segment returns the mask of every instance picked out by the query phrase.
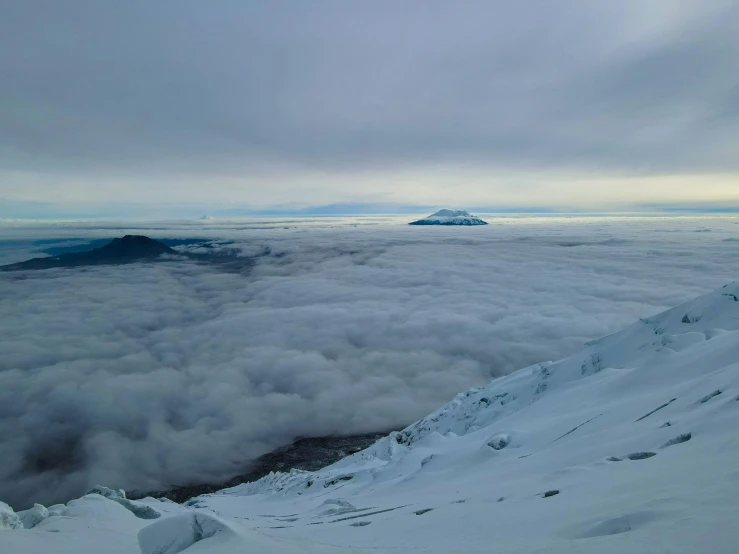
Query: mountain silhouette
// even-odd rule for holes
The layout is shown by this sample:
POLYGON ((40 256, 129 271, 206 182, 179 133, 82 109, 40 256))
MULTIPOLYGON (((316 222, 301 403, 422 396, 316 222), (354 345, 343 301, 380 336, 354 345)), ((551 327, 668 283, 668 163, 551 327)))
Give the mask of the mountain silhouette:
POLYGON ((106 245, 83 252, 68 253, 55 256, 40 258, 35 258, 22 262, 8 265, 0 266, 0 270, 6 271, 46 269, 60 267, 74 267, 94 265, 121 264, 156 258, 162 254, 178 254, 175 250, 158 241, 142 235, 127 235, 122 238, 116 238, 106 245))

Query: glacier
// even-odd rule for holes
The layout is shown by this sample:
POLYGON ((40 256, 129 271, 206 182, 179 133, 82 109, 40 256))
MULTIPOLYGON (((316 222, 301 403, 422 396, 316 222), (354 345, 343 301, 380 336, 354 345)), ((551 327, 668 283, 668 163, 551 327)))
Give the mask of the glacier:
POLYGON ((272 473, 260 480, 192 499, 181 505, 161 498, 126 502, 124 492, 97 487, 81 498, 47 509, 37 504, 29 513, 14 514, 10 507, 0 503, 4 528, 0 529, 0 553, 29 554, 46 551, 64 554, 112 553, 215 554, 238 552, 302 553, 387 552, 645 553, 739 552, 739 345, 739 282, 638 321, 620 332, 592 341, 566 359, 538 363, 461 394, 426 417, 321 470, 272 473))

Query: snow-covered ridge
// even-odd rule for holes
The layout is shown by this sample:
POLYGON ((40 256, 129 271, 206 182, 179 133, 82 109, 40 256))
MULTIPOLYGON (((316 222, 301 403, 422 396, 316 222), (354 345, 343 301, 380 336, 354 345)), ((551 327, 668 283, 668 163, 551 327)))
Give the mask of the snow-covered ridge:
POLYGON ((588 342, 581 351, 560 361, 539 363, 492 381, 489 385, 462 393, 434 412, 402 430, 380 440, 369 448, 346 458, 317 472, 295 472, 288 474, 271 474, 258 481, 222 491, 223 494, 263 494, 268 493, 301 494, 315 482, 326 483, 343 476, 391 463, 397 463, 428 437, 434 435, 446 437, 463 436, 483 429, 529 406, 552 391, 599 373, 605 369, 618 370, 634 368, 701 343, 725 332, 739 330, 739 283, 734 283, 719 290, 685 303, 653 317, 645 318, 620 332, 588 342))
POLYGON ((99 487, 81 499, 47 509, 40 505, 18 514, 0 503, 0 520, 8 531, 0 532, 0 551, 24 554, 50 549, 56 552, 224 553, 237 551, 302 552, 489 552, 493 543, 499 552, 613 553, 662 551, 689 554, 697 552, 730 553, 738 551, 739 482, 736 471, 739 458, 739 283, 733 284, 636 323, 617 333, 590 342, 564 360, 536 364, 459 395, 433 413, 364 450, 316 472, 273 473, 257 481, 194 499, 183 505, 152 499, 132 502, 122 493, 99 487), (111 545, 110 530, 118 537, 111 545))
POLYGON ((464 210, 458 210, 442 209, 425 218, 409 223, 411 225, 459 225, 463 226, 486 225, 487 223, 478 217, 470 214, 464 210))

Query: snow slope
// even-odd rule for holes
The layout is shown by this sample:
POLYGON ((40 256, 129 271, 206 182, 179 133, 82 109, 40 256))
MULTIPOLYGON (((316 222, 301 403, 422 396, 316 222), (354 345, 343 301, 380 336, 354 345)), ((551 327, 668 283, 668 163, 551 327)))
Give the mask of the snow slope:
POLYGON ((618 333, 593 341, 568 359, 537 364, 460 395, 425 418, 320 471, 276 474, 180 505, 149 499, 134 503, 105 488, 42 515, 19 513, 21 521, 37 521, 32 529, 0 530, 0 551, 22 554, 49 551, 65 553, 140 552, 147 554, 254 552, 352 552, 681 553, 734 553, 739 551, 739 412, 739 282, 639 322, 618 333))
POLYGON ((456 210, 442 209, 425 218, 409 223, 409 225, 460 225, 464 226, 483 225, 487 225, 487 223, 476 216, 470 214, 466 211, 462 210, 456 210))

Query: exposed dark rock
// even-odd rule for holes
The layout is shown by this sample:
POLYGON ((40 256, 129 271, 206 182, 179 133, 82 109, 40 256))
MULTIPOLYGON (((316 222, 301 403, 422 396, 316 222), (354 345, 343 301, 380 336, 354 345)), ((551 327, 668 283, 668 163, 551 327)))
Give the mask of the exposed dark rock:
POLYGON ((134 499, 149 496, 157 498, 165 498, 181 503, 200 495, 214 492, 243 483, 255 481, 275 470, 286 472, 293 468, 309 471, 315 471, 331 464, 346 456, 365 449, 384 436, 384 432, 340 437, 299 438, 290 445, 279 448, 258 458, 251 463, 242 474, 221 483, 197 483, 181 486, 174 486, 168 490, 145 492, 137 491, 129 492, 129 497, 134 499))
POLYGON ((690 324, 698 322, 700 320, 700 316, 697 316, 686 313, 681 320, 682 323, 685 323, 690 324))

